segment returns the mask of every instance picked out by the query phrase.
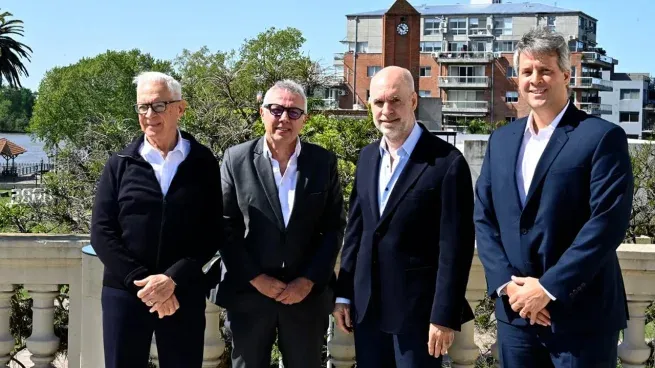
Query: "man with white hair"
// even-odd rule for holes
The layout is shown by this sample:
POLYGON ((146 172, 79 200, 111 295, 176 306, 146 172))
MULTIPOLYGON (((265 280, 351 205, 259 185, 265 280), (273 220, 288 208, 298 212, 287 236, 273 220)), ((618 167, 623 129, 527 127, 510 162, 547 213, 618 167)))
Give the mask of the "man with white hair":
POLYGON ((284 366, 288 368, 321 367, 322 345, 333 303, 334 267, 345 227, 345 214, 335 155, 319 146, 301 141, 298 136, 307 118, 307 100, 303 88, 293 81, 285 80, 276 83, 265 95, 260 111, 266 130, 264 137, 232 147, 225 152, 221 169, 226 239, 226 245, 221 249, 222 263, 225 268, 217 293, 217 303, 227 309, 229 325, 233 335, 232 368, 266 368, 270 366, 272 346, 277 335, 284 366))
POLYGON ((92 245, 105 266, 102 295, 105 368, 147 367, 153 331, 156 336, 160 367, 202 367, 205 320, 205 298, 202 266, 214 256, 222 242, 222 200, 219 165, 211 151, 185 132, 179 130, 178 121, 185 111, 186 103, 182 98, 180 83, 168 75, 156 72, 145 72, 136 77, 137 97, 135 108, 143 133, 122 151, 111 156, 106 164, 98 185, 93 211, 91 234, 92 245))

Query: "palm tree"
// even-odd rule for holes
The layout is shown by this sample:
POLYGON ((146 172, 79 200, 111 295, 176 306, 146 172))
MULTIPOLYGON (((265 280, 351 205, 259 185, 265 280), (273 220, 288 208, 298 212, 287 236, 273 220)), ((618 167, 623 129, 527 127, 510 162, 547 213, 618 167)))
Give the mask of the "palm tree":
POLYGON ((10 12, 5 12, 0 14, 0 86, 2 83, 2 79, 6 80, 11 87, 21 87, 20 78, 21 75, 28 76, 27 70, 22 60, 23 58, 30 61, 31 48, 21 42, 16 41, 13 37, 17 35, 23 37, 23 22, 20 20, 8 20, 5 18, 13 16, 10 12))

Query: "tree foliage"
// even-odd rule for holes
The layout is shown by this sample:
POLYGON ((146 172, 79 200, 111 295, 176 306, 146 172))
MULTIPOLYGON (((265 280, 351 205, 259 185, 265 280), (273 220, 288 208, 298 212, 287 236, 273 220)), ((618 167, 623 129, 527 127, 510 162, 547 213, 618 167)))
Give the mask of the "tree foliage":
POLYGON ((53 68, 46 73, 39 87, 37 100, 30 125, 30 131, 46 143, 46 147, 51 148, 58 146, 62 143, 75 145, 79 144, 87 125, 96 124, 107 119, 115 121, 132 120, 135 131, 138 126, 133 106, 136 101, 136 90, 132 79, 142 71, 159 71, 171 74, 173 70, 170 62, 155 59, 148 54, 142 54, 138 49, 129 51, 109 51, 91 58, 85 58, 69 66, 53 68))
POLYGON ((0 87, 0 131, 5 132, 25 132, 28 126, 30 118, 32 117, 33 108, 35 101, 35 96, 33 92, 26 88, 19 88, 0 87))

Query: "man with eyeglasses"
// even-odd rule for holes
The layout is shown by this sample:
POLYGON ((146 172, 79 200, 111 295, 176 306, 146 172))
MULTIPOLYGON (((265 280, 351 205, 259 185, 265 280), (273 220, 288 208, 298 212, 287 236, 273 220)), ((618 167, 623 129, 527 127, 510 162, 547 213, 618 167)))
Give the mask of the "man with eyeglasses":
POLYGON ((92 216, 91 241, 98 256, 105 266, 102 293, 104 351, 106 368, 147 367, 152 337, 155 332, 160 367, 202 367, 206 300, 202 266, 214 256, 222 242, 222 198, 219 165, 211 151, 199 143, 189 134, 178 129, 178 121, 185 111, 186 102, 181 99, 181 84, 168 75, 148 71, 135 78, 137 89, 137 103, 135 107, 142 133, 123 150, 111 156, 106 164, 98 185, 92 216))
POLYGON ((345 214, 335 155, 319 146, 301 141, 298 136, 307 118, 307 101, 303 87, 289 79, 277 83, 266 92, 260 112, 265 128, 264 137, 232 147, 225 152, 221 169, 226 239, 226 244, 220 251, 224 268, 217 293, 217 303, 227 309, 228 324, 232 332, 232 368, 269 368, 272 346, 277 336, 285 368, 312 368, 321 366, 323 340, 333 302, 334 267, 345 227, 345 214))

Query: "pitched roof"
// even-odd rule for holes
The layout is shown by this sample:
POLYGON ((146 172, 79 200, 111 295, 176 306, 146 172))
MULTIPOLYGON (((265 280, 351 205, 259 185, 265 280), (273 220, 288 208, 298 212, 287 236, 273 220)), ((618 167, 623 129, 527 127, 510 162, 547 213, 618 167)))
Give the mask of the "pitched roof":
MULTIPOLYGON (((567 9, 536 3, 531 3, 526 2, 522 3, 481 4, 434 5, 424 5, 414 6, 422 15, 426 16, 433 15, 437 16, 460 15, 484 15, 488 14, 511 15, 525 14, 544 13, 554 14, 561 13, 578 13, 581 11, 567 9)), ((388 11, 385 9, 379 10, 346 15, 349 16, 382 16, 388 11)))
POLYGON ((0 155, 6 157, 12 158, 17 156, 23 153, 27 152, 27 150, 20 146, 10 141, 5 138, 0 138, 0 155))

